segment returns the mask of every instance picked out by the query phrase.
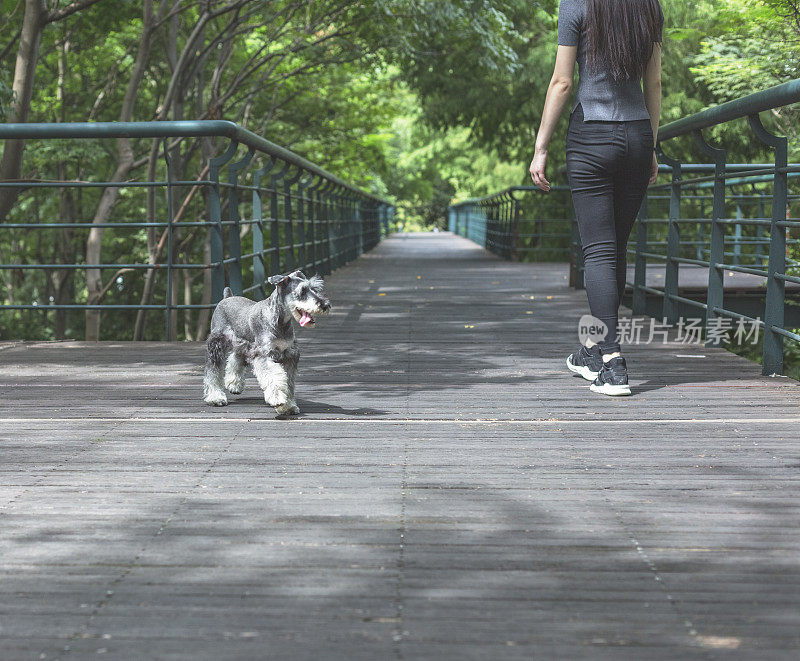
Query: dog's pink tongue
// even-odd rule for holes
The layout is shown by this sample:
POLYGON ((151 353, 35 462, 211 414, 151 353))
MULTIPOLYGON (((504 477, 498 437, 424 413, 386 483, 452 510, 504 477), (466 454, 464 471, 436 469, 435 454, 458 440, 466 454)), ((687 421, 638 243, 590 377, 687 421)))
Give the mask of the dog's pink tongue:
POLYGON ((300 321, 299 319, 299 324, 304 327, 305 326, 311 321, 311 317, 306 313, 302 311, 300 321))

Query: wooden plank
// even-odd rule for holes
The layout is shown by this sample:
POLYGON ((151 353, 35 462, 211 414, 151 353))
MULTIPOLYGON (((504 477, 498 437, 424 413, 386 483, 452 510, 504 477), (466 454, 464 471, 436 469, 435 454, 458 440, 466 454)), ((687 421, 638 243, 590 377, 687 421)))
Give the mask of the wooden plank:
POLYGON ((200 400, 203 347, 195 343, 8 343, 0 347, 0 548, 0 658, 75 657, 252 659, 268 653, 276 658, 613 659, 736 658, 795 659, 800 649, 800 506, 797 443, 800 395, 796 381, 761 377, 758 366, 719 349, 652 343, 627 348, 635 396, 620 401, 596 396, 563 369, 564 356, 574 349, 577 319, 586 311, 585 294, 568 289, 564 265, 503 263, 462 238, 440 235, 397 235, 327 279, 335 312, 313 332, 301 332, 300 419, 275 420, 253 383, 225 409, 206 408, 200 400))

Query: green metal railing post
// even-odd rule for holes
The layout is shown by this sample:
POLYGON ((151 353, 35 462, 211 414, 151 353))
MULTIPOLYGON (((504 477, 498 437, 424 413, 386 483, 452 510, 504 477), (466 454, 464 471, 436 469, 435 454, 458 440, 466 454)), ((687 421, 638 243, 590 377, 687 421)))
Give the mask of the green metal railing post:
POLYGON ((351 195, 350 200, 351 214, 353 218, 354 236, 353 245, 354 259, 364 252, 363 244, 364 220, 359 201, 356 197, 351 195))
MULTIPOLYGON (((742 223, 736 223, 734 226, 733 264, 738 266, 740 264, 741 256, 742 238, 743 240, 742 223)), ((741 204, 737 202, 736 207, 736 218, 741 219, 744 217, 741 204)))
MULTIPOLYGON (((708 281, 706 308, 706 330, 708 339, 708 331, 714 321, 718 316, 718 310, 723 309, 724 299, 724 275, 725 229, 721 221, 725 215, 725 191, 726 150, 714 147, 707 143, 702 134, 702 130, 698 129, 692 132, 695 140, 703 152, 712 157, 715 165, 710 237, 708 281)), ((713 344, 707 339, 706 344, 713 344)), ((712 342, 718 343, 718 339, 712 342)))
MULTIPOLYGON (((704 247, 705 241, 705 223, 699 223, 697 228, 698 236, 698 244, 696 250, 696 258, 699 260, 703 260, 705 251, 704 247)), ((705 197, 700 197, 700 209, 699 218, 705 218, 706 206, 705 197)))
POLYGON ((501 232, 502 240, 498 246, 500 255, 505 259, 510 259, 510 245, 511 241, 510 232, 510 212, 508 198, 508 192, 498 200, 498 231, 501 232))
POLYGON ((390 209, 389 205, 384 203, 380 203, 381 215, 383 232, 383 236, 388 236, 390 232, 390 209))
POLYGON ((325 215, 323 210, 322 193, 322 189, 325 185, 325 180, 320 178, 310 189, 314 211, 314 216, 311 229, 312 235, 311 244, 313 252, 314 268, 316 272, 322 274, 325 269, 324 263, 325 255, 325 241, 322 240, 323 235, 322 230, 325 220, 325 215))
POLYGON ((335 217, 335 211, 333 197, 334 184, 327 181, 321 192, 323 203, 325 223, 324 233, 325 261, 325 274, 332 273, 335 267, 334 263, 335 257, 333 238, 335 217))
POLYGON ((335 230, 341 226, 341 210, 335 186, 331 186, 327 196, 330 213, 330 220, 328 230, 330 270, 331 274, 339 265, 340 243, 343 237, 335 230), (339 234, 339 240, 335 239, 337 234, 339 234))
POLYGON ((339 193, 339 201, 341 212, 341 218, 345 228, 344 241, 344 245, 340 253, 340 261, 337 268, 352 256, 354 249, 354 226, 350 201, 344 191, 339 193))
POLYGON ((294 218, 292 200, 291 187, 297 183, 303 174, 303 170, 298 170, 296 174, 292 177, 284 180, 284 210, 286 226, 285 236, 288 249, 288 256, 285 267, 287 272, 292 271, 297 268, 300 255, 295 256, 294 229, 294 218))
POLYGON ((300 235, 300 269, 306 269, 313 270, 314 264, 313 223, 313 218, 314 214, 313 205, 309 193, 310 187, 314 180, 314 176, 313 175, 301 179, 298 183, 298 201, 297 205, 300 224, 298 228, 300 235), (312 240, 309 245, 307 229, 311 232, 312 240))
POLYGON ((359 227, 356 214, 355 206, 352 199, 347 191, 342 191, 342 197, 346 219, 346 221, 350 229, 348 236, 349 240, 347 246, 347 254, 346 252, 347 261, 349 261, 357 256, 359 231, 359 227))
POLYGON ((339 252, 339 261, 336 268, 338 268, 346 262, 352 253, 354 226, 348 197, 343 189, 339 189, 338 195, 340 211, 340 219, 345 229, 343 245, 339 252))
MULTIPOLYGON (((681 164, 679 160, 671 158, 664 153, 659 144, 659 151, 661 159, 672 168, 671 179, 665 274, 664 294, 662 314, 668 323, 676 323, 678 319, 677 305, 674 296, 678 296, 679 280, 679 262, 675 259, 680 257, 680 230, 677 220, 680 216, 680 209, 682 192, 681 179, 681 164)), ((640 286, 646 284, 646 271, 643 280, 640 286)), ((646 269, 646 260, 644 270, 646 269)))
POLYGON ((384 204, 379 202, 374 204, 375 234, 371 248, 374 248, 386 234, 384 231, 384 204))
POLYGON ((360 212, 360 207, 355 197, 348 194, 350 214, 353 230, 352 253, 353 260, 363 252, 363 219, 360 212))
POLYGON ((786 274, 786 232, 783 224, 786 220, 786 213, 788 194, 788 179, 786 170, 788 163, 788 138, 771 134, 764 127, 758 114, 750 114, 748 118, 751 129, 760 141, 774 149, 775 166, 770 234, 769 258, 767 272, 763 349, 762 374, 769 375, 774 373, 781 374, 783 367, 783 337, 776 329, 783 330, 785 310, 785 280, 776 276, 786 274))
POLYGON ((348 222, 351 228, 350 237, 350 241, 348 247, 348 259, 355 259, 358 253, 358 249, 360 230, 360 226, 358 220, 357 211, 353 199, 346 192, 344 195, 345 204, 345 208, 347 212, 348 222))
POLYGON ((173 183, 171 163, 169 152, 168 139, 164 138, 162 142, 166 167, 167 181, 166 189, 167 205, 167 263, 166 286, 165 319, 166 341, 173 341, 171 321, 172 309, 173 273, 173 224, 174 220, 173 207, 173 183))
POLYGON ((250 148, 245 156, 237 162, 228 165, 228 182, 230 186, 228 193, 228 211, 230 224, 229 233, 229 254, 232 259, 229 269, 229 285, 235 295, 243 296, 243 279, 241 257, 242 253, 241 249, 239 204, 238 183, 239 172, 249 164, 254 155, 254 149, 250 148))
MULTIPOLYGON (((759 266, 763 266, 764 258, 765 257, 761 240, 763 239, 764 231, 763 225, 756 225, 756 236, 758 240, 756 255, 756 261, 759 266)), ((759 205, 758 218, 763 219, 766 213, 765 206, 764 197, 762 194, 759 199, 759 205)), ((755 184, 751 187, 755 193, 755 184)))
POLYGON ((503 233, 505 238, 504 245, 504 257, 510 260, 512 252, 512 242, 513 206, 510 200, 510 193, 508 193, 506 199, 503 200, 504 211, 503 218, 503 233))
POLYGON ((270 175, 270 214, 271 268, 271 275, 283 273, 281 262, 281 238, 279 214, 279 205, 278 182, 280 182, 290 168, 290 164, 285 163, 283 167, 277 172, 270 175))
POLYGON ((513 201, 513 221, 512 240, 511 259, 515 261, 519 261, 518 243, 519 241, 519 227, 521 216, 521 202, 510 193, 511 198, 513 201))
POLYGON ((255 222, 253 226, 253 251, 256 255, 253 264, 253 285, 258 288, 254 290, 254 300, 263 300, 266 296, 266 266, 264 256, 264 240, 263 207, 261 197, 261 178, 272 170, 277 162, 272 159, 262 167, 254 171, 253 178, 252 209, 255 222))
POLYGON ((234 156, 238 148, 238 142, 232 140, 223 154, 209 160, 209 178, 212 183, 209 189, 209 217, 211 237, 210 242, 210 253, 212 269, 212 290, 211 303, 215 305, 222 299, 225 285, 224 257, 219 180, 219 169, 234 156))

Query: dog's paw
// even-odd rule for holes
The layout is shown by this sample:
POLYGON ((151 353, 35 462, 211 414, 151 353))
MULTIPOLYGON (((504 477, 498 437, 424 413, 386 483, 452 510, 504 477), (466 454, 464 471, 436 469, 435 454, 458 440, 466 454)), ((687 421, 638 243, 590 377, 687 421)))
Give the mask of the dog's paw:
POLYGON ((231 394, 235 394, 237 395, 242 393, 244 389, 245 385, 244 379, 241 377, 237 377, 227 378, 226 376, 225 383, 225 387, 231 394))
POLYGON ((220 394, 214 394, 207 396, 204 400, 205 403, 210 406, 226 406, 228 403, 227 398, 224 393, 220 394))
POLYGON ((283 405, 275 407, 276 413, 281 416, 294 415, 298 415, 301 411, 294 400, 291 400, 283 405))
POLYGON ((264 398, 267 405, 277 408, 286 406, 289 401, 287 393, 277 390, 271 390, 269 391, 265 391, 264 398))

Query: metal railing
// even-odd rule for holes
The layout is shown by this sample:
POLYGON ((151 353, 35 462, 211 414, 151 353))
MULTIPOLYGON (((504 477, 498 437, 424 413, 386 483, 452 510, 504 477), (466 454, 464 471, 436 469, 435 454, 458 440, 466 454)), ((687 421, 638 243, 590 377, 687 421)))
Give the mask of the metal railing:
MULTIPOLYGON (((800 79, 711 108, 659 128, 658 157, 671 181, 649 187, 627 249, 633 257, 632 313, 644 314, 647 294, 662 298, 662 316, 669 323, 677 322, 679 305, 701 310, 707 331, 720 317, 755 324, 764 329, 763 374, 783 373, 783 339, 800 342, 800 334, 786 328, 786 283, 800 284, 800 262, 787 256, 787 249, 800 243, 800 239, 786 235, 800 227, 800 221, 790 208, 800 197, 789 192, 789 179, 800 175, 800 166, 788 164, 788 139, 765 130, 758 113, 800 101, 800 79), (773 162, 764 164, 728 164, 726 149, 710 146, 703 136, 703 129, 746 117, 754 139, 773 150, 773 162), (763 315, 755 317, 727 308, 724 299, 725 271, 759 276, 766 280, 763 315), (678 294, 678 280, 680 265, 706 268, 708 272, 705 301, 698 301, 678 294), (703 154, 713 162, 685 164, 663 152, 669 141, 690 135, 703 154), (665 263, 663 288, 647 286, 647 268, 652 261, 665 263)), ((449 208, 448 221, 450 230, 469 237, 465 229, 471 225, 471 237, 503 258, 510 259, 525 258, 518 239, 529 234, 520 228, 536 226, 537 216, 561 222, 560 238, 554 248, 556 252, 570 250, 570 284, 583 287, 583 258, 569 202, 554 204, 564 212, 553 216, 553 203, 531 186, 517 186, 488 197, 464 201, 449 208), (480 241, 483 225, 487 228, 484 242, 480 241), (523 213, 524 203, 535 211, 523 213), (526 203, 518 196, 526 193, 526 203)), ((548 235, 540 233, 533 240, 545 244, 548 235)), ((563 195, 566 187, 553 186, 556 195, 563 195)))
POLYGON ((73 301, 0 301, 2 312, 33 310, 39 312, 75 310, 165 312, 165 339, 175 339, 175 313, 180 310, 209 310, 221 299, 226 284, 237 294, 260 300, 268 295, 267 276, 299 268, 324 275, 374 247, 387 232, 395 207, 390 203, 356 188, 301 157, 229 121, 166 121, 158 122, 46 124, 0 124, 0 138, 28 140, 28 151, 39 141, 60 141, 56 145, 113 138, 150 139, 163 176, 117 182, 92 178, 81 180, 25 180, 0 182, 0 187, 15 188, 23 192, 0 230, 6 245, 14 245, 12 238, 36 235, 40 241, 79 240, 80 232, 100 237, 102 253, 113 257, 89 264, 78 253, 73 261, 23 261, 0 258, 0 278, 23 277, 97 269, 109 283, 99 301, 77 291, 73 301), (101 192, 116 186, 129 200, 114 207, 132 209, 139 216, 129 220, 67 217, 29 219, 30 208, 47 208, 56 216, 57 203, 40 198, 56 193, 89 196, 96 209, 101 192), (200 169, 198 154, 205 146, 205 153, 216 153, 196 179, 174 178, 176 156, 200 169), (189 275, 205 274, 204 284, 184 289, 184 303, 177 302, 175 274, 189 275), (149 297, 143 293, 147 278, 159 280, 149 297), (150 190, 148 201, 130 202, 150 190), (144 244, 147 232, 151 236, 149 257, 144 244), (115 287, 115 277, 125 284, 123 288, 115 287), (215 151, 211 140, 223 143, 215 151), (157 237, 159 249, 154 252, 152 244, 157 237), (147 207, 146 215, 136 211, 147 207))

